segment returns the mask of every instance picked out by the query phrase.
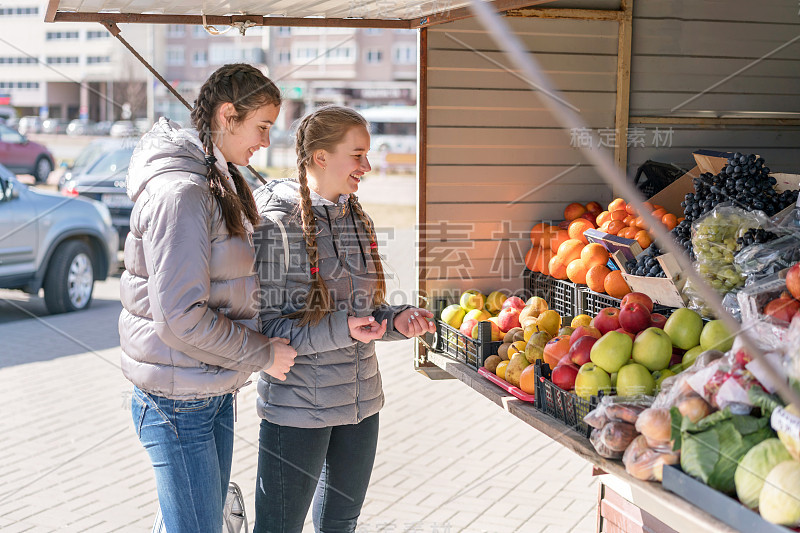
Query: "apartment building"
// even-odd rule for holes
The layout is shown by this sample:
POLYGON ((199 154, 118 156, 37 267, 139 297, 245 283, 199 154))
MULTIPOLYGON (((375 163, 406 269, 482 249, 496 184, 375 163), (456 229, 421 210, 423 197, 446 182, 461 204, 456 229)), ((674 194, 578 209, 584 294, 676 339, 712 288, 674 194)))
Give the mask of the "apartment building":
MULTIPOLYGON (((0 7, 0 94, 6 97, 19 115, 36 115, 70 119, 84 117, 94 120, 112 120, 120 118, 127 109, 134 117, 146 115, 145 83, 146 71, 101 24, 77 23, 48 24, 43 22, 46 4, 12 0, 0 7)), ((120 25, 124 37, 139 50, 147 50, 148 28, 140 25, 120 25)))

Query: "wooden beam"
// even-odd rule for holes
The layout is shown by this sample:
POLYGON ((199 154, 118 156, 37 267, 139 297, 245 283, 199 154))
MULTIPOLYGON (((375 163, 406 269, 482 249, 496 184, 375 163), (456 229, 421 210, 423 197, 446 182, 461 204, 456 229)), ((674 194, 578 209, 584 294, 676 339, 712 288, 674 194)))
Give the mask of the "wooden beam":
MULTIPOLYGON (((422 28, 474 17, 474 13, 469 6, 437 13, 422 17, 411 21, 411 28, 422 28)), ((504 12, 547 3, 550 3, 556 0, 496 0, 491 3, 497 12, 504 12)))
POLYGON ((679 117, 657 116, 635 116, 629 118, 629 123, 634 124, 656 124, 708 126, 727 125, 734 126, 738 125, 745 126, 800 126, 800 118, 775 118, 771 117, 767 118, 709 117, 679 117))
POLYGON ((627 160, 627 133, 629 122, 631 63, 631 45, 633 0, 621 0, 621 9, 624 16, 618 23, 618 41, 615 114, 615 143, 614 156, 616 165, 624 172, 626 172, 627 160))
MULTIPOLYGON (((206 24, 218 26, 229 26, 235 23, 251 22, 258 26, 328 27, 408 29, 412 27, 408 20, 395 19, 391 20, 377 19, 293 17, 266 17, 259 15, 237 15, 233 16, 206 16, 206 24)), ((87 13, 58 11, 53 16, 52 22, 79 22, 169 24, 202 25, 204 18, 200 15, 170 15, 148 14, 104 13, 87 13)))
POLYGON ((590 20, 601 21, 620 21, 625 17, 624 12, 616 10, 571 9, 559 8, 533 8, 527 9, 510 10, 506 12, 506 16, 513 17, 556 19, 590 20))
POLYGON ((49 0, 48 3, 44 21, 49 23, 54 22, 54 18, 56 14, 60 0, 49 0))
POLYGON ((417 208, 417 241, 419 245, 417 251, 417 271, 416 275, 420 297, 419 306, 431 309, 431 305, 423 299, 427 294, 427 285, 425 277, 421 275, 426 270, 427 238, 425 227, 427 219, 427 144, 428 92, 427 88, 428 80, 427 72, 428 62, 428 37, 426 28, 422 28, 419 33, 418 80, 418 88, 417 93, 419 114, 418 121, 417 187, 418 191, 417 208))

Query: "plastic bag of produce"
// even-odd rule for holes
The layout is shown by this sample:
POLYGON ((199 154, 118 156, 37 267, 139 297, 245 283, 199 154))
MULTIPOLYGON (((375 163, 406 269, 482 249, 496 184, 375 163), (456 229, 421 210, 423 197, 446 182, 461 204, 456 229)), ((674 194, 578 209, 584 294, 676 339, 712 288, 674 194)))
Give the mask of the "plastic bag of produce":
POLYGON ((759 280, 775 274, 784 269, 789 267, 800 260, 800 230, 792 230, 786 233, 787 230, 773 229, 772 232, 779 236, 775 239, 762 244, 752 244, 741 249, 735 256, 734 261, 746 279, 746 286, 759 280))
POLYGON ((653 397, 645 396, 641 396, 634 398, 610 395, 601 397, 597 406, 584 417, 584 420, 589 426, 600 429, 610 422, 626 422, 631 424, 635 424, 639 414, 651 405, 653 401, 653 397))
POLYGON ((666 464, 678 464, 680 460, 680 452, 671 450, 663 451, 659 451, 649 446, 645 437, 641 435, 634 439, 625 451, 623 455, 622 460, 628 473, 639 479, 647 481, 662 481, 663 477, 663 466, 666 464))

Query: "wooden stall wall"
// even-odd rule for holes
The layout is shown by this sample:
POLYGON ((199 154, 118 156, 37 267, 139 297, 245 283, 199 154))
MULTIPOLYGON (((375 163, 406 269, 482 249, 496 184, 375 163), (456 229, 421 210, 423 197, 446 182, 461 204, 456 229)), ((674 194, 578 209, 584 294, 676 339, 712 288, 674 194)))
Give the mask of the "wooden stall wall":
MULTIPOLYGON (((503 288, 512 292, 521 289, 524 255, 530 247, 529 234, 532 225, 541 220, 562 221, 564 207, 571 201, 608 203, 612 192, 576 148, 584 132, 563 130, 541 101, 551 97, 534 90, 474 18, 428 28, 425 84, 427 102, 425 124, 427 147, 424 179, 425 219, 421 254, 426 260, 420 272, 420 288, 431 296, 473 288, 489 291, 503 288)), ((590 129, 611 132, 606 144, 592 148, 612 152, 614 122, 618 27, 616 22, 519 18, 505 19, 550 76, 561 95, 561 103, 579 111, 590 129)))
POLYGON ((800 123, 800 4, 783 0, 763 0, 756 5, 747 0, 709 0, 702 2, 686 0, 635 0, 633 6, 633 30, 630 109, 630 136, 636 143, 628 149, 628 171, 633 172, 647 159, 676 163, 690 169, 693 165, 691 151, 700 148, 739 151, 763 155, 772 171, 800 172, 800 123), (795 123, 785 126, 758 126, 751 124, 721 124, 691 125, 671 123, 651 124, 637 123, 637 117, 667 117, 692 116, 717 117, 792 117, 795 123))

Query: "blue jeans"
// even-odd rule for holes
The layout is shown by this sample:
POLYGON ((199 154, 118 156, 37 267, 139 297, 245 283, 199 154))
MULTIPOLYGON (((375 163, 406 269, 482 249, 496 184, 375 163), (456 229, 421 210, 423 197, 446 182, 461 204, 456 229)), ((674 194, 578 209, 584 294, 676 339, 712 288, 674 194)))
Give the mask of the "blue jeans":
POLYGON ((314 503, 312 514, 315 530, 327 533, 354 532, 366 494, 374 461, 378 435, 378 413, 357 424, 309 429, 275 425, 265 420, 261 420, 255 508, 254 533, 300 533, 313 497, 314 503))
POLYGON ((198 400, 173 400, 147 393, 134 386, 132 402, 132 417, 140 441, 147 451, 154 469, 160 508, 168 533, 219 533, 222 528, 222 513, 230 476, 233 451, 233 395, 229 394, 198 400))

